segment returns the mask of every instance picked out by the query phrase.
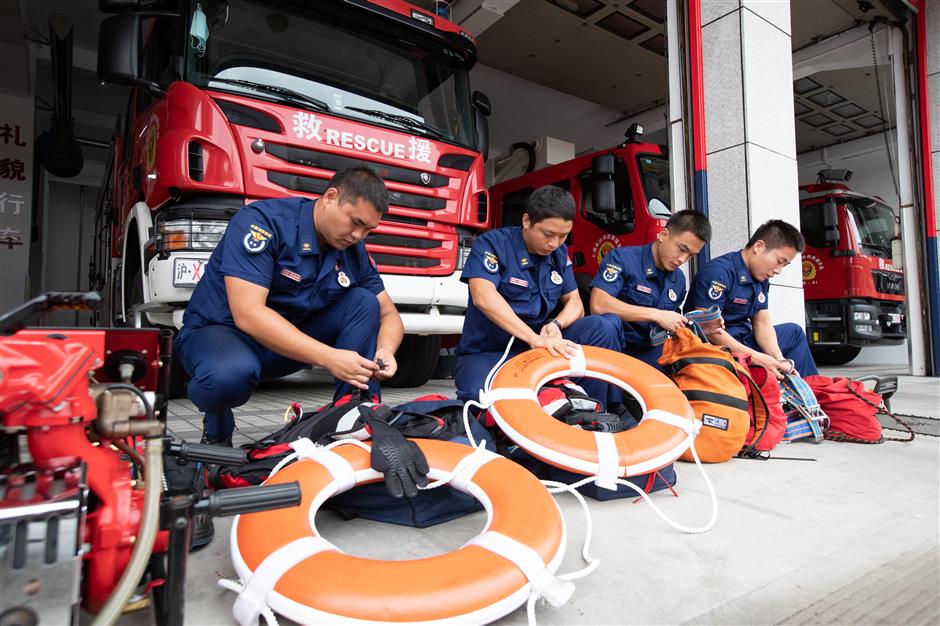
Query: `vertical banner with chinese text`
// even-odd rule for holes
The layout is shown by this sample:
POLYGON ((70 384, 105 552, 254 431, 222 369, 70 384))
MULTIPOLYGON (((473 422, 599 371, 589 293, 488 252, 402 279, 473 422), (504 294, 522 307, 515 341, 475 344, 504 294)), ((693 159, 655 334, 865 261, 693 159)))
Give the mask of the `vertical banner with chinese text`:
POLYGON ((31 199, 34 173, 33 144, 34 105, 31 98, 0 94, 0 312, 4 312, 24 302, 26 296, 32 204, 31 199))

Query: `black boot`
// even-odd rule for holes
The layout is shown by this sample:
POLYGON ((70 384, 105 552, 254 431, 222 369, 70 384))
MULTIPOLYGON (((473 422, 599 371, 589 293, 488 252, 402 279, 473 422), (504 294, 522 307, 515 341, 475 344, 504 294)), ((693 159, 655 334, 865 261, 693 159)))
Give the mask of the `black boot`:
POLYGON ((204 416, 203 423, 203 430, 200 443, 205 444, 222 446, 231 448, 233 447, 231 435, 222 439, 215 439, 208 436, 207 429, 206 419, 204 416))

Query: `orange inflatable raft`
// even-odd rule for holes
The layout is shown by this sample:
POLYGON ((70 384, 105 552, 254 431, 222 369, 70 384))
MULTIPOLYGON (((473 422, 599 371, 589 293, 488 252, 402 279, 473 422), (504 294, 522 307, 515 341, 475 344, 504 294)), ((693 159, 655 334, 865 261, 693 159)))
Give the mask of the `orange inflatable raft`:
POLYGON ((557 467, 585 475, 598 477, 597 484, 608 489, 616 488, 616 478, 646 474, 671 464, 689 447, 697 422, 692 408, 678 387, 662 373, 639 360, 621 353, 584 345, 576 358, 554 357, 545 349, 530 350, 506 362, 495 374, 483 398, 499 427, 518 445, 534 456, 557 467), (631 430, 615 433, 588 431, 569 426, 547 414, 538 402, 536 392, 545 383, 557 377, 595 377, 620 387, 638 399, 644 411, 640 424, 631 430))
POLYGON ((300 482, 302 495, 301 506, 240 516, 232 526, 231 557, 243 586, 232 612, 239 624, 255 624, 265 607, 300 623, 356 624, 382 622, 479 624, 493 621, 524 604, 531 595, 544 596, 555 605, 566 601, 574 585, 553 576, 563 558, 566 535, 563 519, 554 499, 535 477, 519 465, 488 451, 445 441, 415 440, 429 461, 431 480, 445 479, 454 473, 449 485, 474 496, 483 503, 489 518, 482 533, 457 550, 429 558, 399 561, 380 561, 348 555, 319 535, 314 521, 318 509, 327 498, 361 484, 382 480, 382 475, 370 468, 369 450, 350 444, 325 449, 305 440, 291 444, 300 458, 270 477, 268 483, 300 482))

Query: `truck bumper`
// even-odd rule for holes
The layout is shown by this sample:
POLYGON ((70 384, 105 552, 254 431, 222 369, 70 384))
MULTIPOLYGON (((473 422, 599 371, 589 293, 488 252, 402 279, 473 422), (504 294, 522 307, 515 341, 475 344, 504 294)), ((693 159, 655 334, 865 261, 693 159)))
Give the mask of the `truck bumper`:
POLYGON ((895 345, 905 342, 906 336, 903 302, 860 300, 821 300, 806 302, 807 336, 811 346, 827 347, 881 345, 895 345))
POLYGON ((468 287, 459 280, 461 274, 457 272, 447 277, 427 277, 384 274, 382 278, 387 292, 400 311, 406 334, 428 335, 435 334, 461 334, 468 298, 468 287))

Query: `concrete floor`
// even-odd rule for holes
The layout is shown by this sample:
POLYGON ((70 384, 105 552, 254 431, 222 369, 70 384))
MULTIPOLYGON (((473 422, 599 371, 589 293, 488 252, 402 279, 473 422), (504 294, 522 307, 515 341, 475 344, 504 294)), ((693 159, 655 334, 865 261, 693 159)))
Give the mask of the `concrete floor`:
MULTIPOLYGON (((736 461, 705 467, 720 497, 718 523, 708 534, 684 535, 665 525, 647 504, 629 501, 589 502, 594 524, 592 554, 602 561, 593 575, 578 582, 576 594, 564 608, 539 605, 538 620, 545 624, 940 624, 940 481, 940 451, 936 437, 920 436, 913 442, 876 445, 795 443, 778 447, 777 455, 805 460, 736 461)), ((482 530, 486 518, 482 512, 422 531, 361 520, 343 521, 335 514, 321 512, 316 521, 323 535, 351 554, 382 559, 414 559, 456 549, 482 530)), ((219 519, 213 543, 191 556, 185 623, 197 625, 230 624, 234 595, 215 585, 218 578, 235 578, 227 548, 231 520, 219 519)), ((311 408, 328 400, 333 389, 321 374, 306 372, 263 386, 237 414, 236 444, 278 428, 288 401, 299 400, 311 408)), ((679 498, 657 493, 653 499, 674 520, 692 527, 706 523, 711 505, 703 479, 693 464, 677 464, 679 498)), ((893 410, 940 419, 940 380, 903 377, 893 410)), ((584 521, 579 505, 568 495, 558 499, 569 527, 569 545, 560 573, 580 568, 584 521)), ((175 436, 198 438, 202 419, 189 401, 172 402, 169 425, 175 436)), ((384 399, 393 404, 426 393, 453 393, 452 381, 439 379, 418 390, 388 390, 384 399)), ((118 624, 149 624, 149 612, 126 613, 118 624)), ((526 624, 523 608, 497 622, 501 624, 526 624)), ((857 376, 865 372, 850 368, 828 368, 829 375, 857 376)))

